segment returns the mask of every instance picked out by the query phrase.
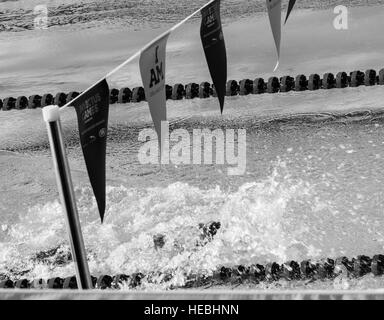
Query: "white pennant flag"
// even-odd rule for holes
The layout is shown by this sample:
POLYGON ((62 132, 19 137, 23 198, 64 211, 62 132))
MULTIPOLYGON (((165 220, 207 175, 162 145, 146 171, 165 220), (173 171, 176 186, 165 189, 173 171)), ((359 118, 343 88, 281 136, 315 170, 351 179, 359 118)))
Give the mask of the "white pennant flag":
POLYGON ((280 53, 281 31, 281 0, 266 0, 268 11, 269 18, 272 31, 276 47, 277 53, 277 63, 274 70, 275 72, 279 65, 280 53))
POLYGON ((161 122, 166 120, 167 117, 166 106, 165 77, 166 59, 166 48, 169 32, 162 37, 150 45, 141 52, 140 61, 139 63, 141 76, 145 92, 145 96, 149 106, 152 118, 159 141, 161 150, 163 150, 163 143, 165 137, 161 137, 161 122))

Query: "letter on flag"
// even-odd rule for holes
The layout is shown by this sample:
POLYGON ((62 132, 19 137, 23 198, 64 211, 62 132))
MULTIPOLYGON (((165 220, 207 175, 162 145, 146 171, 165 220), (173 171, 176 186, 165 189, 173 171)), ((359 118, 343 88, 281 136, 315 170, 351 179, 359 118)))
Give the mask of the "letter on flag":
POLYGON ((293 8, 296 2, 296 0, 289 0, 288 8, 286 17, 285 22, 286 23, 293 8))
POLYGON ((227 63, 226 50, 222 28, 220 13, 220 0, 216 0, 201 10, 202 18, 200 32, 201 39, 211 77, 216 90, 220 105, 221 113, 223 112, 227 78, 227 63))
POLYGON ((141 54, 139 63, 141 76, 145 92, 146 99, 149 105, 150 111, 159 140, 161 150, 163 150, 163 142, 165 137, 161 137, 161 122, 166 120, 167 115, 166 108, 165 78, 166 58, 166 46, 169 33, 168 33, 144 50, 143 50, 141 54))
POLYGON ((281 0, 266 0, 266 1, 270 23, 274 39, 277 51, 277 57, 278 57, 276 66, 275 67, 274 71, 278 68, 280 56, 280 52, 281 32, 281 0))
POLYGON ((101 221, 103 221, 105 211, 106 193, 106 168, 106 144, 108 124, 109 106, 109 88, 105 79, 103 79, 73 102, 71 105, 75 107, 77 115, 81 146, 85 160, 86 166, 98 207, 101 221))

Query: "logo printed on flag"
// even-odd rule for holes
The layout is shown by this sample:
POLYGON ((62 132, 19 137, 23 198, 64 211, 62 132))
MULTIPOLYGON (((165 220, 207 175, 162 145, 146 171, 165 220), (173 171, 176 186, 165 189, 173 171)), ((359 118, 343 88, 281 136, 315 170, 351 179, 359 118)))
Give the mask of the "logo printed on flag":
POLYGON ((277 52, 277 63, 274 69, 275 72, 279 65, 280 53, 281 31, 281 0, 266 0, 266 1, 270 23, 274 39, 277 52))
POLYGON ((98 207, 101 221, 103 221, 105 210, 106 168, 106 144, 108 123, 109 107, 109 86, 104 78, 72 103, 70 104, 74 106, 77 114, 80 139, 82 149, 86 165, 87 170, 98 207))
POLYGON ((201 10, 202 18, 201 23, 200 34, 202 43, 211 77, 219 100, 221 112, 223 112, 227 78, 227 63, 226 50, 222 28, 220 13, 220 0, 216 0, 201 10))
POLYGON ((140 56, 140 61, 139 63, 141 76, 145 92, 145 94, 150 110, 151 115, 159 141, 161 150, 163 150, 164 139, 161 135, 161 122, 166 120, 167 115, 166 110, 165 76, 166 58, 166 46, 169 33, 168 33, 147 48, 143 50, 140 56))

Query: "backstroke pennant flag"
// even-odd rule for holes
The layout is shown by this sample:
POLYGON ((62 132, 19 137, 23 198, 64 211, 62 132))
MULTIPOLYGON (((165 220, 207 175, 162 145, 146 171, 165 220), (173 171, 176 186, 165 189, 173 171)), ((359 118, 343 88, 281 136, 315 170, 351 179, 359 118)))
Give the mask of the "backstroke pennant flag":
POLYGON ((109 106, 109 87, 105 78, 96 84, 77 99, 70 105, 75 107, 77 115, 81 146, 85 160, 86 166, 98 207, 102 223, 103 222, 105 210, 106 194, 106 144, 108 124, 109 106))
POLYGON ((220 105, 221 113, 223 112, 227 78, 227 63, 226 50, 222 28, 220 13, 220 0, 216 0, 201 10, 202 18, 200 32, 201 39, 212 80, 216 90, 220 105))
POLYGON ((293 9, 296 2, 296 0, 289 0, 288 8, 286 17, 285 21, 285 25, 287 21, 292 10, 293 9))
POLYGON ((163 150, 163 144, 165 137, 161 137, 161 122, 166 120, 167 116, 166 107, 165 78, 166 58, 166 47, 168 38, 170 33, 167 33, 150 45, 141 52, 139 64, 141 76, 145 92, 145 96, 149 106, 152 119, 153 120, 159 141, 161 150, 163 150))
POLYGON ((279 65, 280 53, 281 31, 281 0, 266 0, 266 1, 270 23, 274 39, 277 51, 277 63, 274 69, 275 72, 279 65))

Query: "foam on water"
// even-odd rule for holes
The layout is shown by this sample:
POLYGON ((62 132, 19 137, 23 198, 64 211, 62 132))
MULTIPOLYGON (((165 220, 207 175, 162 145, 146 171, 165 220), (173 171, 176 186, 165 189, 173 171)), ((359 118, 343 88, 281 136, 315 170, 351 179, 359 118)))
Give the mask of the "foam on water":
MULTIPOLYGON (((137 146, 127 148, 135 143, 138 128, 114 127, 119 132, 110 136, 110 158, 108 165, 115 168, 108 174, 107 209, 104 225, 100 224, 96 204, 87 180, 74 178, 77 200, 92 275, 140 272, 159 276, 145 281, 141 289, 162 289, 185 285, 189 275, 208 275, 221 266, 247 265, 275 261, 279 263, 291 260, 317 259, 344 255, 351 257, 360 254, 370 255, 381 253, 384 246, 382 207, 382 192, 383 124, 382 110, 353 112, 343 114, 286 116, 263 121, 231 120, 234 128, 248 128, 247 173, 234 179, 220 172, 220 166, 197 166, 152 168, 137 164, 137 146), (203 238, 199 225, 213 222, 220 222, 220 228, 212 239, 203 238), (162 248, 155 246, 154 235, 164 235, 165 243, 162 248), (112 183, 113 176, 120 177, 122 182, 112 183)), ((27 194, 20 188, 20 195, 28 210, 13 201, 10 205, 18 216, 8 214, 9 208, 4 204, 0 235, 0 276, 40 278, 74 275, 74 267, 70 260, 64 217, 58 200, 46 200, 57 198, 55 188, 39 187, 36 193, 27 194), (48 194, 41 194, 40 190, 47 190, 48 194)), ((15 169, 11 165, 7 170, 10 174, 22 164, 20 182, 22 186, 30 174, 33 178, 44 166, 44 150, 25 160, 22 156, 4 152, 5 159, 14 159, 15 169)), ((373 288, 380 285, 380 280, 368 276, 363 279, 338 278, 333 282, 313 284, 307 282, 304 288, 373 288)), ((303 284, 279 282, 275 284, 258 284, 258 288, 302 288, 303 284)), ((72 138, 67 140, 72 162, 81 154, 78 145, 72 144, 72 138)), ((211 120, 204 125, 219 127, 226 121, 211 120)), ((15 182, 9 191, 14 198, 20 184, 15 182)), ((192 118, 181 125, 187 128, 193 126, 197 120, 192 118)), ((72 173, 85 172, 84 168, 72 173)))
MULTIPOLYGON (((300 230, 293 233, 285 232, 285 226, 289 221, 286 216, 287 204, 299 197, 305 197, 310 188, 303 181, 283 180, 279 179, 284 173, 284 163, 277 163, 273 173, 267 180, 243 184, 237 191, 225 192, 218 187, 205 190, 180 182, 171 184, 165 188, 156 187, 143 189, 120 187, 108 187, 107 194, 108 206, 104 223, 101 227, 91 189, 83 188, 76 191, 85 240, 90 257, 90 266, 92 274, 109 273, 113 274, 141 272, 145 273, 154 272, 178 271, 183 274, 211 272, 221 265, 248 264, 272 260, 282 262, 294 255, 294 250, 301 249, 303 255, 310 253, 312 257, 317 254, 315 248, 309 248, 299 240, 300 230), (211 242, 202 239, 199 224, 218 220, 222 225, 211 242), (164 248, 155 248, 153 238, 157 233, 165 236, 164 248)), ((66 228, 61 208, 58 201, 31 207, 27 214, 22 215, 17 223, 6 228, 6 240, 1 244, 0 273, 12 276, 19 274, 29 277, 42 277, 71 275, 74 271, 72 264, 55 262, 55 258, 47 259, 36 259, 36 254, 61 246, 65 252, 69 248, 62 242, 66 237, 66 228)), ((63 255, 60 249, 55 256, 63 255)))
MULTIPOLYGON (((118 125, 113 121, 109 144, 109 166, 114 168, 108 173, 107 208, 104 225, 100 224, 96 204, 87 179, 79 179, 82 172, 86 178, 85 168, 74 164, 82 162, 76 134, 67 137, 75 184, 77 201, 92 275, 142 272, 146 274, 159 273, 158 285, 149 280, 144 288, 164 288, 183 285, 190 274, 209 274, 221 266, 246 265, 275 261, 281 263, 292 259, 297 261, 344 255, 351 257, 359 254, 372 255, 382 252, 384 241, 382 231, 382 180, 383 110, 378 110, 327 114, 302 114, 274 117, 261 121, 250 116, 244 119, 190 119, 177 125, 187 129, 203 123, 206 127, 221 127, 230 121, 233 128, 247 128, 247 173, 235 178, 226 176, 220 166, 151 167, 137 164, 137 133, 142 126, 118 125), (206 224, 213 221, 220 222, 221 227, 212 239, 203 238, 199 224, 206 224), (165 243, 162 248, 155 248, 154 235, 164 235, 165 243), (173 278, 161 279, 165 274, 172 274, 173 278), (113 183, 115 177, 121 178, 121 182, 113 183)), ((68 256, 69 250, 64 219, 57 197, 54 181, 36 180, 35 191, 26 191, 28 181, 43 173, 48 161, 45 138, 38 144, 31 146, 34 155, 26 157, 2 151, 4 174, 14 178, 15 182, 4 186, 0 237, 0 276, 35 278, 72 275, 75 269, 68 256), (14 200, 8 202, 7 195, 14 200)), ((117 119, 125 109, 113 111, 117 119)))

